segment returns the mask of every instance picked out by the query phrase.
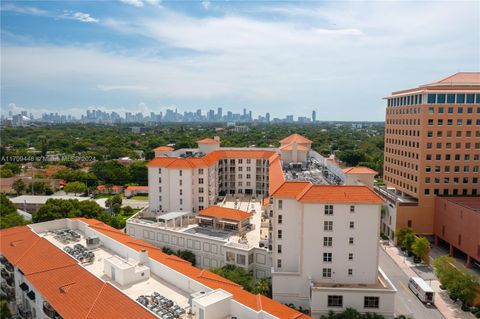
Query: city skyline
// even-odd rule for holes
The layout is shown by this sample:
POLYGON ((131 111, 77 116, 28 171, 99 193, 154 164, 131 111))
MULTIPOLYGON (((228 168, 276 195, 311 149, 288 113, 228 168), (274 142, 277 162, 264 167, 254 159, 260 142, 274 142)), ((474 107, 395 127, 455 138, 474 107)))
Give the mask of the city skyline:
POLYGON ((479 57, 478 1, 455 2, 311 2, 307 3, 275 2, 267 6, 263 3, 137 1, 113 2, 3 1, 1 5, 2 29, 2 109, 31 110, 37 113, 66 112, 79 116, 87 108, 114 110, 122 114, 133 110, 145 113, 158 112, 173 107, 185 110, 218 106, 240 109, 246 106, 259 114, 274 113, 279 116, 308 114, 316 108, 318 120, 382 120, 385 106, 382 97, 398 87, 408 87, 440 78, 445 74, 479 69, 479 57), (408 61, 407 67, 398 61, 408 61))

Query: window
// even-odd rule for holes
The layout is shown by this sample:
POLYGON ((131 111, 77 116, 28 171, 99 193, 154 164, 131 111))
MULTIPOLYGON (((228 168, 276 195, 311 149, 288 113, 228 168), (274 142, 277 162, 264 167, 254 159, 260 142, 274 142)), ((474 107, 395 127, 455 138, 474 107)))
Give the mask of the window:
POLYGON ((331 247, 333 242, 333 238, 331 237, 324 237, 324 247, 331 247))
POLYGON ((323 261, 326 262, 332 262, 332 253, 323 253, 323 261))
POLYGON ((448 107, 448 112, 449 114, 453 114, 454 108, 452 107, 448 107))
POLYGON ((456 101, 457 104, 464 104, 465 102, 465 94, 457 94, 456 101))
POLYGON ((428 114, 434 114, 434 108, 433 107, 429 107, 428 112, 428 114))
POLYGON ((428 94, 427 99, 427 103, 430 104, 435 104, 436 100, 436 95, 434 94, 428 94))
POLYGON ((351 276, 353 275, 353 269, 349 268, 351 269, 348 269, 348 275, 351 276))
POLYGON ((282 261, 283 260, 279 259, 277 261, 277 268, 282 268, 282 261))
POLYGON ((437 94, 437 103, 442 104, 446 103, 445 102, 445 99, 446 95, 444 94, 437 94))
POLYGON ((204 179, 203 178, 199 178, 198 183, 200 184, 204 184, 204 179))
POLYGON ((183 171, 181 170, 179 170, 179 176, 183 176, 182 173, 183 175, 183 171))
POLYGON ((277 247, 277 253, 281 254, 282 252, 282 247, 283 246, 279 245, 277 247))
POLYGON ((333 229, 333 221, 324 221, 324 231, 332 231, 333 229))
POLYGON ((328 307, 343 307, 343 296, 339 295, 328 295, 327 304, 328 307))
POLYGON ((278 215, 278 224, 282 224, 283 220, 283 216, 282 215, 278 215))
POLYGON ((349 253, 348 258, 349 261, 352 261, 353 259, 353 253, 349 253))
POLYGON ((349 244, 352 244, 350 245, 354 244, 354 238, 353 237, 349 237, 349 244))
POLYGON ((469 104, 473 104, 474 102, 474 94, 467 94, 466 97, 466 103, 469 104))
POLYGON ((333 215, 333 205, 325 205, 324 208, 325 215, 333 215))
POLYGON ((182 186, 183 184, 183 180, 180 179, 179 181, 179 185, 182 186))
POLYGON ((202 168, 198 170, 198 174, 204 174, 204 169, 202 168))
POLYGON ((198 191, 199 189, 199 194, 203 194, 204 192, 204 188, 203 187, 199 187, 198 191))
POLYGON ((379 297, 373 296, 365 296, 364 299, 364 308, 373 308, 378 309, 379 307, 379 297))
POLYGON ((161 174, 162 173, 162 169, 160 168, 158 168, 158 173, 161 174))
POLYGON ((323 278, 331 278, 332 272, 331 268, 323 268, 322 272, 323 278))
POLYGON ((183 191, 181 188, 179 191, 179 195, 182 196, 183 195, 183 191))
POLYGON ((354 221, 350 221, 349 226, 350 229, 354 229, 354 225, 355 227, 354 223, 355 225, 354 221))
POLYGON ((278 239, 282 239, 282 230, 278 230, 277 233, 277 237, 278 239))
POLYGON ((452 104, 455 103, 455 94, 447 94, 447 102, 448 104, 452 104))
POLYGON ((245 265, 246 263, 246 256, 241 254, 237 254, 237 264, 241 265, 245 265))
POLYGON ((350 212, 353 213, 355 212, 355 207, 356 206, 352 205, 350 207, 350 212))
POLYGON ((278 208, 281 209, 282 209, 283 205, 283 201, 281 200, 279 200, 278 203, 278 208))
POLYGON ((183 205, 183 199, 179 199, 179 204, 182 205, 183 205))

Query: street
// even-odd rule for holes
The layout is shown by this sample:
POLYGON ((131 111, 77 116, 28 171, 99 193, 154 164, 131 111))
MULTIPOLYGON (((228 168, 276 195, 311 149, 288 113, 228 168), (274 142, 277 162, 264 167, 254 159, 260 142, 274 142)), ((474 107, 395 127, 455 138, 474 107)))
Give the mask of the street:
POLYGON ((408 287, 408 277, 394 262, 386 253, 382 248, 380 248, 379 261, 380 266, 398 290, 395 301, 395 313, 398 315, 407 315, 412 316, 416 319, 444 319, 443 315, 434 307, 424 305, 411 291, 408 287))

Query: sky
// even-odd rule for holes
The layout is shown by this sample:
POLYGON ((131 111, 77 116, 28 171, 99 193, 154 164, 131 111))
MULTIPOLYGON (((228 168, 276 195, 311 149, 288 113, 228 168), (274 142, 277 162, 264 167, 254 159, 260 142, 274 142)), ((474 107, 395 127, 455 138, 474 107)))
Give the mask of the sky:
POLYGON ((171 1, 149 0, 87 1, 1 1, 1 114, 11 111, 27 110, 37 115, 46 112, 79 115, 90 109, 123 112, 159 112, 169 108, 178 108, 179 112, 222 108, 239 112, 245 107, 260 116, 269 111, 273 117, 283 117, 288 114, 310 116, 312 110, 317 110, 317 120, 384 121, 386 103, 382 98, 392 92, 428 83, 460 71, 480 71, 480 1, 228 1, 171 1))

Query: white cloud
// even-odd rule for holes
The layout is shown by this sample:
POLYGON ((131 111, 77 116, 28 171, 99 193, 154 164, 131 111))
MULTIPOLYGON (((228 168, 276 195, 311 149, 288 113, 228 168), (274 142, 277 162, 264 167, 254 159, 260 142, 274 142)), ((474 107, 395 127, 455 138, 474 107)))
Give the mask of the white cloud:
POLYGON ((76 12, 73 14, 73 18, 79 21, 84 22, 90 23, 92 22, 97 23, 100 21, 97 19, 92 17, 90 14, 81 12, 76 12))
MULTIPOLYGON (((152 47, 143 47, 131 54, 111 52, 95 46, 52 46, 2 47, 2 62, 3 82, 14 88, 54 89, 57 97, 63 92, 73 92, 72 99, 78 104, 81 98, 92 102, 102 98, 123 107, 130 102, 134 110, 140 99, 149 105, 168 103, 212 106, 219 105, 235 107, 252 106, 259 114, 269 110, 274 114, 303 113, 317 107, 319 119, 384 119, 384 106, 381 97, 392 91, 417 85, 445 76, 458 70, 478 69, 479 43, 478 17, 472 2, 430 2, 426 4, 414 2, 370 2, 359 4, 352 2, 337 2, 331 5, 314 8, 308 12, 299 10, 293 17, 260 19, 241 13, 199 18, 177 13, 164 8, 158 12, 146 12, 128 19, 102 19, 103 24, 115 31, 138 37, 148 37, 152 47), (187 52, 183 55, 168 55, 168 48, 181 48, 187 52), (160 57, 155 54, 158 45, 164 48, 160 57)), ((12 90, 3 90, 9 97, 12 90)), ((14 97, 9 101, 20 101, 14 97)))
POLYGON ((142 1, 140 0, 120 0, 120 2, 127 4, 132 5, 136 7, 143 7, 144 5, 142 1))
POLYGON ((1 4, 1 11, 7 11, 19 13, 24 14, 39 16, 48 16, 49 14, 47 11, 33 7, 25 6, 18 6, 12 3, 1 4))
POLYGON ((144 0, 145 2, 146 3, 153 6, 159 6, 161 4, 161 0, 144 0))
POLYGON ((204 0, 201 2, 203 7, 204 7, 204 9, 208 10, 211 6, 211 2, 208 0, 204 0))

